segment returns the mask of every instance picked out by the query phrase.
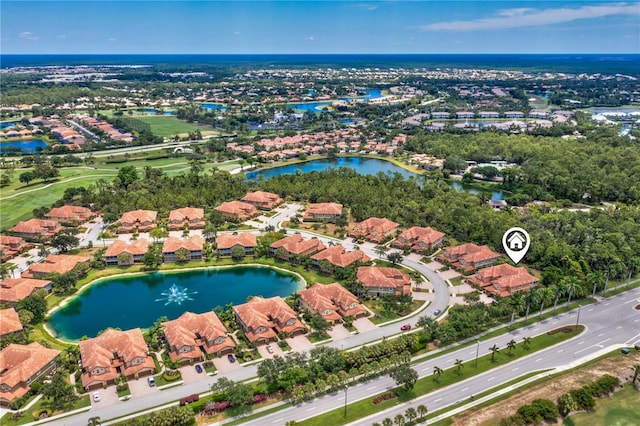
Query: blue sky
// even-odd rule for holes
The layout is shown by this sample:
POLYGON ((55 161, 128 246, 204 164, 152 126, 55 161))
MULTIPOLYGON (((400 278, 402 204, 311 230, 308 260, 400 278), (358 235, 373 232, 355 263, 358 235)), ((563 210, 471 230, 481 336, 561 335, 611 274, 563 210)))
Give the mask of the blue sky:
POLYGON ((118 53, 197 53, 217 54, 242 53, 640 53, 640 2, 586 1, 368 1, 147 1, 57 1, 1 0, 0 5, 0 51, 5 54, 118 53))

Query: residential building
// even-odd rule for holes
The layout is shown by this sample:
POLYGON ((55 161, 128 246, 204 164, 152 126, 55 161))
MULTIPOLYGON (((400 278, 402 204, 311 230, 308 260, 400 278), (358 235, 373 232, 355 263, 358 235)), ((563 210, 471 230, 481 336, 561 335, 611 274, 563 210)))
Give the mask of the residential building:
POLYGON ((31 244, 26 243, 24 239, 18 236, 0 235, 0 244, 1 260, 5 261, 19 254, 30 247, 31 244))
POLYGON ((383 241, 386 237, 394 234, 399 229, 399 224, 384 218, 371 217, 359 223, 356 223, 352 230, 350 235, 358 238, 362 237, 372 242, 379 243, 383 241))
POLYGON ((378 297, 389 294, 398 295, 411 295, 411 281, 409 275, 399 269, 388 267, 364 266, 357 269, 357 278, 362 284, 366 291, 366 294, 371 297, 378 297))
POLYGON ((499 118, 499 113, 496 111, 480 111, 479 114, 480 118, 486 118, 484 119, 491 118, 495 119, 499 118))
POLYGON ((227 330, 214 312, 208 312, 200 314, 185 312, 177 319, 163 323, 164 332, 169 348, 169 355, 171 360, 182 364, 204 360, 205 354, 212 354, 218 356, 233 352, 235 344, 231 338, 227 336, 227 330))
POLYGON ((120 224, 118 228, 118 233, 132 233, 137 229, 138 232, 147 232, 157 226, 157 212, 148 210, 140 210, 130 211, 123 214, 120 220, 120 224))
POLYGON ((16 305, 21 300, 31 295, 35 291, 39 289, 44 289, 49 293, 51 290, 51 281, 47 280, 32 279, 20 277, 21 278, 6 278, 0 282, 0 304, 5 304, 16 305))
POLYGON ((348 251, 341 245, 335 245, 337 246, 330 247, 311 256, 311 265, 323 271, 323 272, 332 274, 336 267, 341 268, 345 268, 352 265, 358 265, 369 262, 372 259, 360 250, 348 251))
POLYGON ((164 262, 171 262, 181 260, 183 261, 201 259, 204 246, 204 239, 198 235, 191 235, 187 240, 175 237, 170 237, 165 240, 163 245, 162 254, 164 262), (175 253, 181 249, 188 250, 188 256, 184 258, 179 258, 181 257, 175 253))
POLYGON ((359 302, 358 298, 340 284, 338 283, 326 284, 328 285, 317 283, 307 289, 298 291, 300 297, 298 302, 300 307, 306 310, 312 315, 319 315, 332 324, 336 323, 348 316, 356 318, 366 316, 368 312, 359 302))
POLYGON ((447 112, 443 112, 437 111, 431 113, 431 118, 434 119, 448 119, 450 118, 450 114, 447 112))
POLYGON ((303 216, 303 220, 312 221, 319 221, 323 220, 328 221, 334 221, 342 217, 343 206, 342 204, 329 202, 330 203, 311 203, 308 207, 303 216))
POLYGON ((60 254, 51 254, 46 257, 42 263, 34 264, 29 265, 27 269, 20 275, 25 278, 45 278, 51 274, 63 274, 72 271, 78 264, 90 262, 91 258, 90 256, 84 256, 60 254))
POLYGON ((325 249, 327 247, 319 240, 315 238, 306 240, 299 234, 293 234, 295 235, 288 236, 271 244, 270 249, 270 255, 277 257, 282 260, 290 260, 294 256, 310 256, 325 249))
POLYGON ((13 307, 8 308, 0 310, 0 339, 10 335, 19 334, 24 330, 17 312, 13 307))
POLYGON ((240 201, 251 204, 260 209, 266 210, 270 210, 274 208, 283 202, 282 198, 280 198, 277 194, 268 192, 260 191, 256 191, 247 193, 240 201))
POLYGON ((506 111, 503 115, 507 118, 522 118, 524 117, 524 113, 520 111, 506 111))
POLYGON ((472 119, 475 117, 475 113, 470 111, 461 111, 456 113, 456 117, 459 119, 472 119))
POLYGON ((204 209, 200 208, 185 207, 170 211, 168 225, 169 230, 181 230, 188 226, 188 229, 203 229, 205 224, 204 209))
POLYGON ((394 247, 401 248, 406 246, 410 246, 412 251, 420 253, 426 250, 441 246, 444 241, 445 234, 428 227, 422 227, 414 226, 402 232, 392 244, 394 247))
POLYGON ((255 235, 249 232, 243 232, 237 235, 227 234, 229 233, 220 234, 216 239, 217 248, 221 257, 231 256, 234 247, 241 247, 244 251, 244 255, 253 255, 256 247, 257 247, 257 239, 255 235))
POLYGON ((53 220, 37 219, 34 218, 27 221, 21 221, 9 230, 15 236, 30 240, 40 240, 54 236, 64 228, 58 222, 53 220))
POLYGON ((507 297, 518 292, 525 292, 532 288, 537 286, 539 281, 536 277, 530 274, 525 267, 515 267, 508 264, 502 264, 478 270, 473 276, 469 278, 469 281, 481 287, 488 292, 503 297, 507 297))
POLYGON ((107 249, 104 254, 105 263, 109 266, 129 266, 135 263, 141 263, 145 254, 147 253, 151 244, 149 241, 143 238, 140 238, 130 242, 128 242, 121 240, 115 240, 107 249))
POLYGON ((63 224, 74 226, 86 222, 96 215, 88 208, 80 206, 65 205, 61 207, 53 208, 44 216, 46 219, 55 220, 63 224))
POLYGON ((82 384, 87 391, 101 388, 106 385, 114 384, 119 373, 129 378, 136 378, 154 373, 155 367, 152 357, 148 355, 149 351, 140 328, 124 331, 108 329, 95 338, 79 341, 80 352, 82 364, 82 384))
POLYGON ((252 298, 246 303, 234 307, 237 323, 242 327, 243 331, 250 342, 254 344, 262 344, 274 341, 279 333, 286 333, 290 336, 294 336, 305 332, 304 326, 297 318, 295 311, 288 306, 282 298, 278 297, 274 297, 266 299, 257 296, 252 298))
POLYGON ((448 247, 440 258, 450 263, 453 267, 467 272, 492 265, 493 265, 499 256, 499 254, 493 251, 486 245, 480 246, 473 243, 468 243, 457 246, 448 247))
POLYGON ((29 392, 31 383, 50 371, 55 367, 61 352, 57 350, 47 348, 36 342, 26 345, 10 344, 0 351, 0 405, 6 406, 15 400, 22 397, 29 392))
POLYGON ((219 206, 214 209, 219 212, 223 218, 232 218, 240 220, 246 220, 258 214, 256 207, 252 204, 244 202, 238 201, 233 201, 229 202, 224 202, 219 206))

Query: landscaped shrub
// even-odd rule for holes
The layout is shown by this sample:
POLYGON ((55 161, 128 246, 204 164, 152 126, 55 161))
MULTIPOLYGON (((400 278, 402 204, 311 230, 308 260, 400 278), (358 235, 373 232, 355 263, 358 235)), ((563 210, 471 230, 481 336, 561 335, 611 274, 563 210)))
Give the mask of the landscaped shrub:
POLYGON ((181 374, 179 371, 173 370, 168 370, 163 373, 163 379, 169 382, 181 379, 181 374))
POLYGON ((389 392, 378 396, 373 399, 373 404, 377 405, 378 404, 384 401, 395 398, 399 395, 393 392, 389 392))

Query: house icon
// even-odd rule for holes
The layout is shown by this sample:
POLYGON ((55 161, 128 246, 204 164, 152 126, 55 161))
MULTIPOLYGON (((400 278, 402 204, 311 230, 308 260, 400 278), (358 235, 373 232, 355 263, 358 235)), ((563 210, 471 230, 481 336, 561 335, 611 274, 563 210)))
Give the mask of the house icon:
POLYGON ((525 242, 526 244, 526 239, 518 232, 514 232, 508 237, 507 241, 510 249, 513 250, 518 251, 523 249, 525 242))

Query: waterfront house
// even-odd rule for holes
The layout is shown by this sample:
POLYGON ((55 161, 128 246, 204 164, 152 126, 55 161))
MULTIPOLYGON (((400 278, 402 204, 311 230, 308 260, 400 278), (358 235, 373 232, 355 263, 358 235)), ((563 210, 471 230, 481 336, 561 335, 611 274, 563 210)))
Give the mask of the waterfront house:
POLYGON ((303 216, 303 220, 308 221, 319 221, 323 220, 330 221, 334 221, 342 217, 343 206, 342 204, 329 202, 330 203, 311 203, 308 207, 303 216))
POLYGON ((506 111, 503 115, 507 118, 522 118, 524 117, 524 113, 521 111, 506 111))
POLYGON ((214 209, 219 212, 223 218, 231 218, 241 220, 246 220, 258 214, 256 207, 252 204, 244 202, 238 201, 233 201, 229 202, 224 202, 219 206, 214 209))
POLYGON ((495 111, 480 111, 479 114, 480 118, 487 119, 495 119, 499 118, 499 113, 495 111))
POLYGON ((399 229, 399 224, 384 218, 371 217, 359 223, 355 224, 350 234, 352 236, 358 238, 362 237, 369 241, 380 243, 388 236, 392 235, 399 229))
POLYGON ((401 233, 392 244, 396 248, 402 248, 406 246, 410 246, 412 251, 420 253, 426 250, 432 249, 441 246, 444 240, 445 234, 428 227, 422 227, 414 226, 401 233))
POLYGON ((434 119, 448 119, 450 118, 450 114, 447 112, 441 112, 437 111, 431 113, 431 118, 434 119))
POLYGON ((153 374, 155 370, 155 365, 141 331, 138 327, 131 330, 123 331, 112 329, 108 329, 95 338, 78 341, 82 364, 82 384, 86 390, 101 389, 105 386, 114 384, 119 373, 131 379, 153 374))
MULTIPOLYGON (((370 297, 378 297, 389 294, 398 295, 411 295, 411 281, 409 275, 399 269, 388 267, 364 266, 357 269, 357 279, 363 286, 366 291, 366 295, 370 297)), ((365 294, 359 294, 361 297, 365 294)))
POLYGON ((151 244, 148 240, 141 238, 130 242, 128 242, 121 240, 115 240, 107 249, 104 254, 105 262, 107 266, 129 266, 133 264, 142 262, 143 257, 148 251, 151 244))
POLYGON ((216 243, 220 257, 226 257, 231 256, 234 247, 239 247, 244 250, 244 255, 253 255, 254 251, 257 246, 257 240, 255 235, 249 232, 243 232, 237 235, 225 233, 226 234, 220 234, 216 239, 216 243))
POLYGON ((366 316, 368 312, 359 302, 358 298, 340 284, 339 283, 325 284, 317 283, 307 289, 298 291, 299 296, 298 303, 300 307, 306 310, 312 315, 320 315, 327 321, 333 325, 348 316, 355 318, 366 316))
POLYGON ((47 348, 36 342, 26 345, 14 344, 10 344, 0 351, 0 405, 5 406, 27 394, 31 388, 30 385, 44 375, 52 371, 56 365, 61 352, 57 350, 47 348))
POLYGON ((268 192, 260 191, 256 191, 247 193, 240 201, 251 204, 260 209, 266 210, 270 210, 281 204, 283 200, 277 194, 268 192))
POLYGON ((274 256, 282 260, 288 261, 294 256, 310 256, 325 249, 327 247, 319 240, 315 238, 306 240, 299 234, 294 234, 286 237, 272 243, 270 247, 270 255, 274 256))
POLYGON ((71 271, 78 265, 83 263, 87 264, 91 261, 91 256, 85 256, 61 254, 51 254, 46 257, 42 263, 32 264, 21 274, 22 277, 27 278, 45 278, 51 274, 63 274, 71 271))
POLYGON ((31 295, 35 291, 39 289, 43 289, 50 293, 51 289, 51 282, 52 281, 19 277, 20 278, 5 278, 0 283, 0 304, 16 305, 21 300, 31 295))
POLYGON ((131 233, 136 230, 139 232, 147 232, 157 226, 157 212, 149 210, 140 210, 130 211, 123 214, 119 222, 118 233, 131 233))
POLYGON ((281 297, 274 297, 266 299, 258 296, 252 298, 246 303, 234 307, 237 322, 241 327, 245 335, 252 344, 265 344, 276 339, 277 334, 284 333, 293 336, 306 332, 304 326, 297 318, 295 312, 286 303, 281 297))
POLYGON ((191 235, 187 240, 175 237, 169 237, 164 241, 162 250, 163 262, 184 261, 201 259, 204 246, 204 239, 198 235, 191 235), (184 250, 185 256, 181 257, 177 251, 184 250))
POLYGON ((502 264, 478 270, 473 276, 469 278, 470 282, 479 286, 488 292, 503 297, 507 297, 519 292, 526 292, 530 289, 537 286, 539 281, 536 277, 530 274, 525 267, 515 267, 508 264, 502 264))
POLYGON ((198 208, 186 207, 172 210, 169 215, 168 226, 169 230, 180 230, 184 229, 185 225, 190 229, 203 229, 205 224, 204 209, 202 208, 198 208))
POLYGON ((162 323, 169 350, 170 359, 181 364, 203 361, 208 353, 218 356, 234 352, 235 344, 231 338, 227 336, 227 330, 214 312, 207 312, 200 314, 186 312, 174 320, 162 323))

